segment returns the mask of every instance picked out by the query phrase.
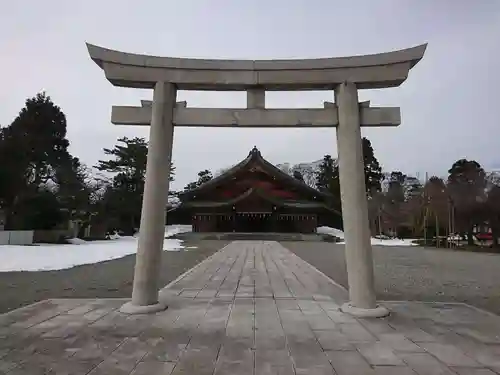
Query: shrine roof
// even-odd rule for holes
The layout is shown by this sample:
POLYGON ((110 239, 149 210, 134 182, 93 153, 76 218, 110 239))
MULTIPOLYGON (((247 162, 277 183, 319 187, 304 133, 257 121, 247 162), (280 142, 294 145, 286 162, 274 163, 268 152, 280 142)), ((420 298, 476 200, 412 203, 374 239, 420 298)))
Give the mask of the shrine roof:
POLYGON ((258 164, 270 174, 285 182, 291 186, 313 194, 324 197, 328 197, 331 195, 317 190, 309 186, 303 182, 284 172, 263 158, 259 150, 254 146, 246 158, 223 173, 198 187, 194 189, 184 192, 180 196, 185 199, 188 199, 204 191, 230 179, 238 172, 249 166, 253 162, 258 164))
POLYGON ((210 201, 191 201, 180 204, 184 208, 215 208, 231 206, 236 204, 252 196, 256 196, 273 204, 280 207, 285 207, 301 209, 323 209, 334 212, 338 212, 337 211, 320 202, 300 201, 289 201, 270 196, 261 189, 255 188, 249 188, 248 190, 238 196, 228 200, 220 202, 210 201))

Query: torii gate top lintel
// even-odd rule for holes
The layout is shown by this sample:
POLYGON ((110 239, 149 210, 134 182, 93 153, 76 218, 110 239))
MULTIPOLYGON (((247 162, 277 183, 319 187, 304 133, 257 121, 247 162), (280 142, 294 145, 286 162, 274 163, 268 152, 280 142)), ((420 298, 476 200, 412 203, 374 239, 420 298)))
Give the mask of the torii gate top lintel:
POLYGON ((115 86, 135 88, 152 88, 159 81, 174 83, 181 90, 205 90, 224 91, 253 89, 293 91, 298 90, 329 90, 346 81, 355 83, 358 89, 370 89, 400 86, 407 77, 410 69, 418 63, 423 57, 427 44, 396 51, 376 54, 331 58, 280 60, 222 60, 162 57, 129 53, 109 49, 86 43, 91 59, 103 69, 108 80, 115 86))

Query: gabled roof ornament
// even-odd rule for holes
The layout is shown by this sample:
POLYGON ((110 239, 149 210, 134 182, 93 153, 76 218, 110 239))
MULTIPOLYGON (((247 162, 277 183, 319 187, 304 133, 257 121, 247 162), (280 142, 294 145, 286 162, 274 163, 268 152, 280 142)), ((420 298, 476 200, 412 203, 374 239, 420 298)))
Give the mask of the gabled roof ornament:
POLYGON ((259 155, 260 157, 260 152, 255 145, 251 151, 250 151, 249 155, 259 155))

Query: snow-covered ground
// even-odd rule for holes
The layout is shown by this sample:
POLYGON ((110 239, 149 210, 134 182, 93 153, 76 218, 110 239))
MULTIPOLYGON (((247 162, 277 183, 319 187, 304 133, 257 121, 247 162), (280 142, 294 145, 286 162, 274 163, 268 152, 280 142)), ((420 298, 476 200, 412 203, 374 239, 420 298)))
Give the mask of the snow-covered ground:
MULTIPOLYGON (((114 236, 112 240, 94 241, 89 242, 77 239, 73 239, 71 244, 39 244, 30 246, 0 245, 0 272, 17 271, 32 271, 65 269, 84 264, 90 264, 120 258, 135 253, 137 249, 137 237, 124 237, 114 236)), ((165 232, 164 251, 177 251, 183 249, 182 241, 168 238, 177 233, 192 231, 190 225, 173 225, 167 226, 165 232)))
MULTIPOLYGON (((57 270, 70 268, 79 265, 96 263, 119 258, 135 253, 137 249, 137 237, 122 237, 115 235, 110 240, 94 241, 86 241, 78 239, 73 239, 70 244, 39 244, 28 246, 6 245, 0 245, 0 272, 17 271, 24 271, 57 270)), ((178 233, 189 232, 193 229, 188 225, 172 225, 165 228, 164 251, 178 251, 184 249, 192 249, 192 247, 184 247, 181 240, 168 238, 178 233)), ((412 246, 411 240, 394 239, 384 240, 372 238, 372 244, 390 246, 412 246)), ((329 234, 344 239, 344 233, 340 230, 324 226, 316 228, 318 233, 329 234)))
MULTIPOLYGON (((371 237, 371 245, 394 246, 414 246, 417 245, 411 242, 414 240, 408 239, 378 239, 371 237)), ((317 233, 323 234, 327 234, 335 236, 339 238, 344 239, 344 232, 338 229, 325 226, 317 227, 317 233)))

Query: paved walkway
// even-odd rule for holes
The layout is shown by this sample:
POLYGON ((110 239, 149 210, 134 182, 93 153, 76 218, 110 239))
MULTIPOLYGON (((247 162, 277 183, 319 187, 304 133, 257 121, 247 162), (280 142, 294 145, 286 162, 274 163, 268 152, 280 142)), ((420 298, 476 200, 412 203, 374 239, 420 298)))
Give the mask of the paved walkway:
POLYGON ((123 300, 48 300, 0 316, 0 373, 17 374, 191 374, 232 374, 341 374, 363 375, 368 374, 414 374, 427 375, 438 374, 483 375, 500 373, 500 318, 462 304, 429 304, 414 302, 385 303, 394 312, 389 318, 357 320, 338 311, 338 307, 346 298, 346 292, 276 242, 237 241, 232 243, 163 291, 162 296, 170 301, 169 310, 154 315, 126 316, 117 311, 123 300))

